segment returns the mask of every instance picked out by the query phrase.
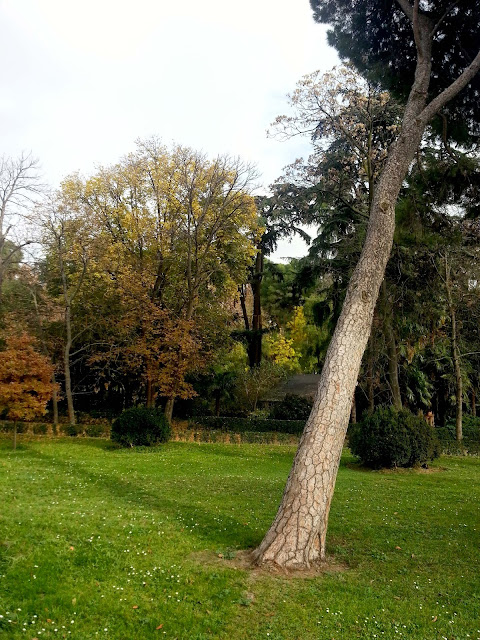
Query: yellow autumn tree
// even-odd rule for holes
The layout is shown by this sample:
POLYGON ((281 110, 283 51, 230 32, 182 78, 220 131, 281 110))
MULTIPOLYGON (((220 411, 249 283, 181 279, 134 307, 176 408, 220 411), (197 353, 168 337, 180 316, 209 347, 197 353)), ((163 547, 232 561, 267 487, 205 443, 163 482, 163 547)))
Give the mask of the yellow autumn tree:
MULTIPOLYGON (((121 315, 113 320, 121 335, 111 336, 129 357, 121 357, 144 381, 146 405, 154 406, 157 395, 168 397, 166 412, 170 417, 175 397, 191 396, 192 388, 185 380, 185 375, 193 370, 208 350, 206 335, 211 325, 217 324, 218 312, 242 282, 255 250, 255 239, 260 227, 252 192, 255 169, 235 158, 221 157, 211 160, 194 150, 178 146, 168 149, 154 138, 137 142, 137 150, 113 166, 103 168, 85 182, 76 176, 63 184, 96 221, 98 234, 107 248, 98 266, 106 273, 121 315)), ((118 355, 117 348, 109 351, 118 355)))
POLYGON ((272 361, 276 365, 285 370, 286 373, 291 374, 296 373, 300 371, 300 367, 297 354, 293 346, 293 339, 288 339, 282 334, 280 333, 274 336, 268 336, 265 341, 265 346, 264 348, 266 357, 272 361))

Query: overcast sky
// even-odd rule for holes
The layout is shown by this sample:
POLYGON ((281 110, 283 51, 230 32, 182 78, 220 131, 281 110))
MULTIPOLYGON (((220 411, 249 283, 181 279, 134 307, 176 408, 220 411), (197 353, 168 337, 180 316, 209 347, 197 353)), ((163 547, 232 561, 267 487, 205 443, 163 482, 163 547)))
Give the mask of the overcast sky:
MULTIPOLYGON (((15 157, 23 150, 32 151, 41 161, 45 180, 54 188, 65 175, 78 170, 86 176, 98 165, 113 163, 134 148, 135 138, 159 135, 165 143, 175 142, 201 150, 212 156, 227 153, 257 164, 265 190, 281 173, 282 167, 308 152, 308 143, 297 139, 285 143, 266 138, 266 129, 275 117, 288 111, 286 94, 293 90, 300 77, 317 69, 328 70, 338 61, 334 51, 327 46, 324 27, 313 23, 308 0, 244 0, 240 3, 217 0, 182 0, 176 5, 168 0, 0 0, 0 46, 3 65, 0 98, 0 131, 2 147, 0 153, 15 157)), ((275 257, 298 255, 304 250, 297 244, 283 244, 275 257)))

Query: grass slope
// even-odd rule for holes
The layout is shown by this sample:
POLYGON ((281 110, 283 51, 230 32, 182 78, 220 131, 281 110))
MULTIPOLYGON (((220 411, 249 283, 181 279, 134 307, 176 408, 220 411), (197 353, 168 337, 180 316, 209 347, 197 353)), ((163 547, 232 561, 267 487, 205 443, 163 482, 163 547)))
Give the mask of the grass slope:
POLYGON ((256 546, 274 516, 292 460, 293 447, 172 443, 152 451, 108 450, 105 442, 97 440, 27 441, 14 454, 9 441, 0 442, 0 638, 52 638, 132 640, 167 639, 202 640, 208 638, 284 640, 339 640, 357 638, 465 640, 480 638, 480 580, 478 568, 479 547, 480 459, 444 458, 437 463, 446 469, 439 472, 368 472, 351 466, 348 454, 341 464, 330 520, 329 550, 346 569, 301 579, 252 574, 232 567, 215 556, 233 557, 234 550, 256 546))

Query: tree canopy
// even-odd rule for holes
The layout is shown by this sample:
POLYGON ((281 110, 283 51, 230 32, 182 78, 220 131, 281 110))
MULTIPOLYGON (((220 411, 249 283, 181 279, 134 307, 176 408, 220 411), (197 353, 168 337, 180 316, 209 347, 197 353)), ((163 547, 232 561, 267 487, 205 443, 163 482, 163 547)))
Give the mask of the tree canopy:
MULTIPOLYGON (((429 97, 438 95, 455 80, 474 59, 478 52, 478 26, 480 22, 480 5, 470 0, 415 0, 413 7, 409 0, 354 0, 310 0, 316 21, 329 25, 328 38, 330 44, 336 48, 341 58, 350 60, 362 74, 381 84, 402 100, 406 99, 414 80, 417 61, 417 52, 412 20, 414 6, 418 6, 418 20, 427 24, 428 29, 433 33, 431 58, 432 68, 429 89, 429 97)), ((476 76, 448 105, 443 106, 443 113, 448 116, 450 132, 465 141, 468 135, 477 140, 480 133, 480 77, 476 76)))

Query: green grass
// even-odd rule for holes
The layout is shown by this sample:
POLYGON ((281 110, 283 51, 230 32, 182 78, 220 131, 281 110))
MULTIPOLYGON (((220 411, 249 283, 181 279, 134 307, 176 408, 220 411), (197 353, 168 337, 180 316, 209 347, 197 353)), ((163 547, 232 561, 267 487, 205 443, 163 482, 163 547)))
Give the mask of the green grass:
POLYGON ((480 580, 478 567, 480 534, 480 460, 476 458, 443 458, 435 464, 446 469, 431 474, 408 471, 391 473, 371 472, 352 467, 350 455, 344 455, 330 517, 329 551, 346 569, 300 579, 250 574, 216 558, 216 554, 232 557, 236 550, 256 546, 274 516, 295 450, 281 446, 171 443, 155 450, 109 450, 104 440, 27 440, 14 453, 8 440, 0 441, 0 617, 0 639, 52 638, 132 640, 169 639, 349 640, 355 638, 463 640, 480 638, 480 580))

